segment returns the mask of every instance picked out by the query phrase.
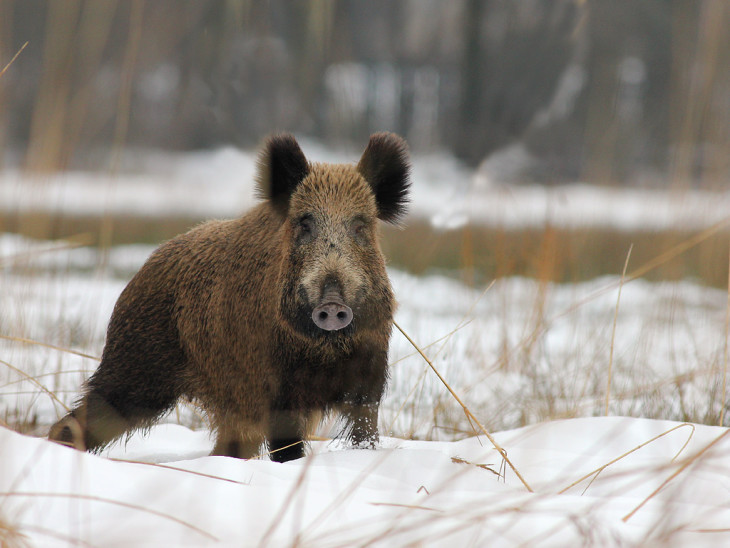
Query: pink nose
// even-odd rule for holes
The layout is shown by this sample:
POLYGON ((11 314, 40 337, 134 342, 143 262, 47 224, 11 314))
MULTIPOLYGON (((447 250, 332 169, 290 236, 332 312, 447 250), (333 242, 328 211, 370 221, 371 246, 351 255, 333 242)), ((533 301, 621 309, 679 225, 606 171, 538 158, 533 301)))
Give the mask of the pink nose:
POLYGON ((353 318, 352 310, 347 306, 342 303, 332 302, 326 302, 315 308, 312 314, 312 318, 315 324, 320 328, 327 331, 333 331, 342 329, 348 326, 351 322, 353 318))

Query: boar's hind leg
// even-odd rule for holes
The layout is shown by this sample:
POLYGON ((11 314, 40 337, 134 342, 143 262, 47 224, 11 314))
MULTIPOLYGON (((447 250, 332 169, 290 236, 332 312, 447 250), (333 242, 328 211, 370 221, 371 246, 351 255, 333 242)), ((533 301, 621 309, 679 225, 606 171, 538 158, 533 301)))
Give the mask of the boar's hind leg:
POLYGON ((250 440, 239 437, 231 437, 219 435, 211 455, 216 456, 226 456, 244 459, 249 459, 258 456, 260 447, 263 440, 250 440))
POLYGON ((285 462, 303 457, 304 455, 304 428, 300 413, 282 411, 272 413, 270 429, 269 448, 271 461, 280 462, 285 462))
POLYGON ((159 365, 145 364, 146 370, 142 375, 138 368, 129 368, 103 361, 97 370, 87 383, 85 393, 75 408, 51 428, 49 435, 51 440, 83 450, 96 451, 128 432, 140 428, 148 427, 158 418, 173 407, 183 392, 179 379, 179 374, 159 365))
MULTIPOLYGON (((227 456, 237 458, 248 459, 253 458, 259 455, 261 446, 264 440, 263 428, 256 422, 241 420, 232 420, 227 416, 223 424, 217 426, 216 443, 211 455, 216 456, 227 456)), ((216 416, 214 413, 214 423, 216 416)))

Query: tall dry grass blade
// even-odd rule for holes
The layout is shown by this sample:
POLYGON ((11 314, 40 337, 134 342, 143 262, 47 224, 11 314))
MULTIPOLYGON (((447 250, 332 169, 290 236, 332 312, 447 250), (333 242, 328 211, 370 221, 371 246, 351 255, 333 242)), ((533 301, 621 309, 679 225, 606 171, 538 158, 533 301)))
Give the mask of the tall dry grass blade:
POLYGON ((101 358, 68 348, 58 346, 30 339, 0 334, 0 339, 27 344, 39 346, 63 352, 71 354, 88 359, 99 361, 101 360, 101 358))
MULTIPOLYGON (((318 515, 307 524, 305 528, 300 529, 290 546, 297 546, 301 544, 310 531, 314 531, 318 527, 334 512, 342 506, 356 491, 358 486, 362 485, 368 475, 372 474, 385 460, 388 454, 384 453, 375 459, 364 468, 318 515)), ((263 540, 260 545, 264 545, 263 540)))
POLYGON ((82 247, 88 246, 94 243, 94 239, 92 235, 88 233, 83 233, 63 239, 67 242, 62 245, 47 247, 43 247, 20 253, 0 257, 0 266, 9 265, 25 261, 38 255, 62 251, 70 250, 82 247))
POLYGON ((34 384, 44 392, 52 399, 62 406, 68 413, 71 409, 63 403, 56 395, 36 379, 32 376, 19 369, 12 365, 0 359, 0 364, 5 366, 21 375, 34 384))
MULTIPOLYGON (((453 330, 423 347, 424 349, 428 349, 437 344, 442 342, 445 344, 451 338, 453 334, 471 324, 471 319, 470 321, 457 325, 453 330)), ((414 352, 405 355, 390 363, 389 364, 389 368, 413 356, 418 355, 418 352, 414 351, 414 352)), ((437 350, 437 352, 440 352, 444 345, 437 350)))
POLYGON ((20 532, 19 528, 13 525, 0 513, 0 548, 31 548, 31 545, 26 535, 20 532))
POLYGON ((721 410, 719 422, 719 426, 724 425, 724 418, 727 405, 727 381, 728 359, 728 338, 730 334, 730 254, 729 252, 728 275, 728 282, 727 291, 728 295, 726 307, 725 326, 725 336, 723 356, 723 370, 721 400, 721 410))
POLYGON ((730 433, 730 429, 726 430, 696 454, 689 458, 672 474, 658 487, 628 514, 622 518, 622 521, 626 522, 651 499, 655 496, 667 485, 693 463, 700 459, 703 455, 730 433))
POLYGON ((160 517, 179 524, 213 541, 219 541, 219 539, 206 531, 179 518, 150 508, 117 500, 97 496, 74 493, 34 492, 24 492, 15 491, 11 492, 0 492, 0 497, 56 498, 77 499, 110 504, 146 513, 160 517))
POLYGON ((269 526, 259 542, 259 546, 266 546, 270 537, 272 536, 282 521, 287 511, 293 504, 296 493, 302 488, 312 462, 312 459, 307 459, 304 464, 296 482, 292 486, 286 496, 276 515, 271 521, 269 526))
MULTIPOLYGON (((99 548, 98 545, 93 544, 78 538, 71 535, 65 535, 54 529, 50 529, 40 526, 23 524, 23 530, 29 533, 37 533, 58 541, 63 544, 56 543, 56 544, 76 548, 82 547, 93 548, 99 548)), ((34 548, 39 545, 32 545, 27 541, 22 544, 3 544, 3 539, 0 535, 0 548, 34 548)), ((0 524, 0 534, 2 534, 2 524, 0 524)))
POLYGON ((110 171, 115 174, 118 170, 121 158, 121 154, 128 132, 133 86, 133 78, 138 58, 144 20, 144 0, 134 0, 131 7, 130 14, 128 42, 124 54, 121 75, 121 85, 118 98, 113 140, 113 145, 110 171))
MULTIPOLYGON (((492 280, 483 291, 477 299, 473 302, 468 310, 461 319, 455 328, 446 335, 427 345, 423 349, 427 349, 442 341, 443 343, 436 351, 436 356, 442 352, 446 345, 454 334, 471 323, 469 318, 480 301, 495 284, 497 280, 492 280)), ((401 413, 405 408, 407 403, 418 388, 425 377, 426 368, 401 403, 390 424, 387 431, 391 432, 395 424, 401 413)), ((388 365, 391 367, 396 363, 417 354, 417 352, 413 352, 388 365)))
MULTIPOLYGON (((730 216, 672 247, 628 274, 625 277, 624 284, 637 279, 658 267, 673 259, 730 226, 730 216)), ((547 331, 553 322, 568 315, 605 294, 617 288, 618 283, 612 283, 595 291, 547 319, 510 349, 504 349, 503 356, 494 364, 494 368, 509 355, 527 347, 530 342, 547 331)))
POLYGON ((165 464, 141 461, 116 458, 109 458, 110 461, 142 465, 165 469, 192 475, 221 481, 246 486, 250 485, 248 483, 210 474, 205 473, 192 470, 189 470, 165 464))
POLYGON ((26 41, 21 47, 15 54, 12 58, 5 66, 0 72, 0 77, 4 76, 3 75, 9 68, 24 49, 25 49, 29 42, 26 41))
MULTIPOLYGON (((730 226, 730 217, 728 217, 687 239, 684 240, 670 248, 625 276, 624 284, 637 279, 673 259, 730 226)), ((612 283, 604 287, 595 291, 561 312, 550 318, 550 321, 563 317, 573 312, 582 306, 592 301, 617 287, 618 283, 612 283)))
POLYGON ((407 333, 394 321, 395 326, 418 352, 427 363, 450 393, 463 409, 465 414, 469 420, 477 424, 479 428, 500 454, 504 460, 513 471, 521 482, 529 492, 534 492, 526 481, 509 459, 506 452, 487 431, 481 423, 463 402, 449 384, 435 367, 431 361, 407 333))
POLYGON ((266 451, 255 456, 247 460, 254 460, 263 458, 265 456, 270 456, 275 453, 281 451, 285 450, 290 448, 304 443, 304 441, 300 440, 274 450, 266 451))
POLYGON ((719 222, 676 245, 667 250, 630 273, 626 278, 630 281, 636 279, 663 264, 687 251, 730 225, 730 216, 719 222))
POLYGON ((428 511, 440 513, 444 513, 445 511, 441 509, 422 506, 420 505, 414 505, 397 503, 377 502, 369 502, 369 505, 379 507, 388 507, 399 508, 428 511))
MULTIPOLYGON (((94 371, 91 369, 81 369, 73 370, 67 369, 69 370, 56 371, 34 375, 34 379, 40 379, 44 377, 56 377, 61 374, 77 374, 90 375, 94 371)), ((17 379, 0 384, 0 389, 2 389, 25 382, 25 379, 17 379)), ((71 392, 71 390, 56 390, 55 393, 66 392, 71 392)), ((36 392, 27 392, 30 394, 36 392)))
POLYGON ((683 423, 672 428, 642 443, 630 450, 615 458, 603 465, 586 474, 558 492, 558 494, 562 494, 577 485, 581 483, 592 476, 597 476, 604 470, 615 463, 646 446, 678 429, 685 427, 691 427, 691 432, 686 441, 672 459, 672 461, 676 460, 688 445, 694 434, 695 430, 695 426, 690 423, 683 423))
POLYGON ((611 391, 612 371, 613 359, 614 355, 615 337, 617 323, 617 319, 622 289, 625 279, 627 269, 633 247, 632 243, 628 251, 619 286, 613 322, 609 359, 607 379, 607 383, 605 405, 605 416, 608 416, 611 391))

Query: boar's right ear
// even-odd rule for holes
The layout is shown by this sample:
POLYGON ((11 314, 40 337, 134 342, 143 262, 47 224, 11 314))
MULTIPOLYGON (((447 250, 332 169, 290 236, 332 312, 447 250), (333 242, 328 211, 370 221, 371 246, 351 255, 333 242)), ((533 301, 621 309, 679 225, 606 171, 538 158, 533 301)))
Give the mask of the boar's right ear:
POLYGON ((360 173, 373 189, 378 209, 378 217, 386 222, 395 223, 405 214, 408 201, 407 195, 410 186, 409 177, 410 168, 408 146, 402 138, 392 133, 383 132, 371 135, 368 145, 359 162, 357 168, 360 173))
POLYGON ((295 138, 291 134, 283 133, 268 138, 258 158, 258 170, 257 179, 259 196, 270 201, 273 207, 281 214, 286 214, 292 193, 309 172, 309 165, 295 138))

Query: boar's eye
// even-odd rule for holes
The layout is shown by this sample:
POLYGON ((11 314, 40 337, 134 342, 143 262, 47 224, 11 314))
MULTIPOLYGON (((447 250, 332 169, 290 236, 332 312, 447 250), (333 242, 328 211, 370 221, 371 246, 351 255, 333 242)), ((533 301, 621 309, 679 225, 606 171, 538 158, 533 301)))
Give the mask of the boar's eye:
POLYGON ((316 235, 316 225, 314 219, 311 215, 307 214, 299 218, 297 222, 297 235, 299 243, 305 243, 313 239, 316 235))
POLYGON ((367 240, 368 230, 368 224, 366 220, 360 217, 357 217, 351 222, 350 227, 351 231, 355 238, 362 240, 367 240))

